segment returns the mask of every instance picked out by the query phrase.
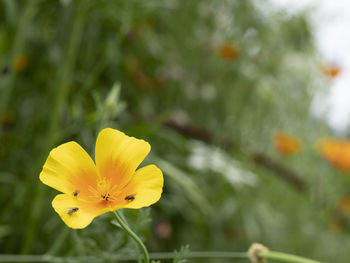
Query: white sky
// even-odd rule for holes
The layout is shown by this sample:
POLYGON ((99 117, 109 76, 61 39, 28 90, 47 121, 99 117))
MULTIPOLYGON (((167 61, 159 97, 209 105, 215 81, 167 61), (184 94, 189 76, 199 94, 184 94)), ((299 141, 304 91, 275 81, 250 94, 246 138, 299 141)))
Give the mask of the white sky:
POLYGON ((334 63, 340 66, 341 70, 341 74, 331 82, 331 87, 327 95, 322 98, 317 100, 316 107, 316 112, 324 112, 324 109, 328 109, 326 116, 328 122, 333 129, 339 132, 346 131, 344 130, 350 121, 350 0, 299 0, 295 1, 291 0, 268 0, 278 7, 282 7, 288 12, 297 12, 305 8, 309 9, 317 45, 320 52, 326 62, 334 63))

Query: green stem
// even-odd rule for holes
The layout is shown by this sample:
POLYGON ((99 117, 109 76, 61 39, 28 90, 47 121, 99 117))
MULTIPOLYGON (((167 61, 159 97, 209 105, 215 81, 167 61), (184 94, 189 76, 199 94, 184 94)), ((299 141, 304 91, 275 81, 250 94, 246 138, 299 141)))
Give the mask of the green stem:
MULTIPOLYGON (((60 257, 47 255, 0 255, 0 262, 63 262, 97 262, 99 258, 92 256, 65 257, 60 257)), ((217 258, 247 258, 248 256, 246 252, 235 252, 213 251, 196 251, 194 252, 189 252, 183 257, 188 259, 191 258, 217 258)), ((174 252, 158 252, 156 253, 150 253, 149 255, 150 259, 156 260, 165 259, 174 259, 174 252)), ((125 261, 137 260, 137 256, 127 255, 112 255, 108 258, 112 260, 125 261)))
MULTIPOLYGON (((59 125, 59 118, 64 105, 65 100, 68 87, 72 79, 73 72, 84 30, 83 30, 85 19, 83 9, 84 2, 80 2, 77 5, 77 14, 74 18, 73 24, 65 54, 64 62, 62 66, 58 71, 57 76, 57 85, 54 91, 55 93, 53 105, 45 149, 42 151, 46 154, 52 147, 54 145, 57 138, 57 132, 59 125)), ((21 252, 25 254, 31 252, 33 242, 37 229, 37 223, 42 212, 42 203, 43 197, 48 189, 43 187, 41 183, 37 179, 36 184, 37 184, 34 195, 34 199, 30 215, 26 229, 26 233, 21 252)), ((45 160, 43 155, 43 158, 39 158, 41 164, 45 160)))
POLYGON ((88 256, 68 257, 62 257, 46 255, 29 255, 31 254, 21 255, 5 254, 1 255, 0 253, 0 262, 28 262, 39 263, 43 262, 52 263, 59 263, 63 262, 68 263, 95 262, 99 262, 100 258, 92 256, 88 256))
MULTIPOLYGON (((19 55, 23 54, 27 40, 26 35, 27 37, 28 28, 32 25, 32 21, 37 11, 39 0, 30 0, 26 2, 26 5, 22 11, 17 27, 14 40, 12 45, 12 49, 9 63, 12 63, 15 57, 19 55)), ((6 110, 10 101, 16 78, 16 74, 11 70, 7 76, 2 76, 0 79, 0 92, 1 90, 0 99, 0 118, 6 110)), ((2 132, 2 126, 0 126, 0 135, 2 132)))
POLYGON ((122 218, 120 214, 116 211, 113 212, 115 216, 117 221, 120 225, 128 234, 128 235, 132 237, 141 249, 143 253, 144 257, 144 261, 145 263, 149 263, 149 255, 147 249, 140 238, 136 235, 122 218))
MULTIPOLYGON (((247 258, 248 256, 246 252, 235 252, 215 251, 192 251, 194 252, 189 252, 183 257, 186 258, 227 258, 247 258)), ((172 252, 161 252, 157 253, 150 253, 150 258, 153 259, 173 259, 174 257, 174 253, 172 252)))
POLYGON ((60 233, 55 240, 48 251, 44 254, 47 255, 53 255, 57 253, 65 242, 66 239, 69 233, 69 228, 65 227, 64 228, 64 229, 60 231, 60 233))
POLYGON ((298 256, 293 255, 279 252, 273 251, 268 251, 264 252, 260 252, 259 254, 259 258, 269 259, 278 261, 282 262, 297 263, 322 263, 319 261, 317 261, 305 258, 298 256))
MULTIPOLYGON (((70 262, 95 262, 99 259, 93 256, 63 257, 58 257, 46 255, 0 255, 0 262, 63 262, 61 261, 70 262)), ((192 252, 189 252, 183 257, 188 259, 191 258, 217 258, 215 259, 224 258, 237 258, 248 258, 248 254, 245 252, 235 252, 213 251, 196 251, 192 252)), ((321 262, 313 260, 308 259, 301 257, 279 252, 271 251, 266 252, 260 252, 258 257, 262 258, 274 260, 281 262, 298 263, 321 263, 321 262)), ((149 260, 149 258, 156 260, 163 259, 174 259, 174 252, 160 252, 158 253, 150 253, 148 258, 144 260, 149 260)), ((122 220, 120 215, 115 212, 117 220, 123 228, 130 235, 135 239, 139 240, 138 244, 144 248, 145 253, 148 253, 142 242, 130 229, 126 224, 126 228, 123 227, 126 223, 122 220)), ((115 260, 122 261, 126 261, 137 260, 137 256, 125 255, 111 255, 110 259, 115 260)))
POLYGON ((85 18, 84 6, 84 2, 77 2, 76 12, 73 23, 69 41, 66 51, 64 63, 58 72, 58 78, 57 85, 55 89, 55 99, 53 105, 49 127, 48 136, 48 145, 51 149, 57 138, 57 132, 59 125, 59 121, 62 111, 69 86, 71 84, 73 77, 74 69, 79 51, 79 46, 81 43, 83 37, 85 18))

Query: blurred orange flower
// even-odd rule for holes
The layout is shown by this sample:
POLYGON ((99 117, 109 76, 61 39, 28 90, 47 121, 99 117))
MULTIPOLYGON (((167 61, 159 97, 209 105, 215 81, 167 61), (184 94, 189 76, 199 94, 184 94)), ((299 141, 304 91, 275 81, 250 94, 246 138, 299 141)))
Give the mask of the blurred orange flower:
POLYGON ((337 66, 333 64, 329 64, 327 65, 323 65, 321 69, 324 75, 329 78, 332 79, 336 78, 341 72, 341 69, 337 66))
POLYGON ((349 172, 350 170, 350 141, 348 140, 326 139, 321 142, 321 151, 325 158, 335 167, 341 171, 345 172, 349 172))
POLYGON ((301 148, 301 144, 299 138, 296 137, 285 133, 279 132, 281 133, 277 133, 274 139, 276 150, 282 155, 291 155, 297 153, 301 148))
POLYGON ((219 56, 224 59, 227 60, 232 60, 236 58, 239 54, 239 51, 237 47, 233 45, 229 44, 225 44, 221 46, 219 50, 219 56))
POLYGON ((28 64, 28 59, 27 55, 23 54, 21 55, 17 55, 14 59, 12 65, 14 71, 18 73, 22 72, 27 68, 28 64))

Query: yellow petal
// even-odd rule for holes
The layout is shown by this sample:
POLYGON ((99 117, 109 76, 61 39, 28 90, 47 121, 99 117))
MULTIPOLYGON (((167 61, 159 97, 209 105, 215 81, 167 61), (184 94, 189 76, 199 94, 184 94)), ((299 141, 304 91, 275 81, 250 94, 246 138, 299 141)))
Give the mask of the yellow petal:
POLYGON ((129 182, 135 171, 150 151, 150 146, 146 141, 130 137, 119 131, 111 128, 106 128, 99 133, 96 144, 95 155, 96 165, 98 169, 100 176, 105 178, 111 185, 118 185, 121 189, 129 182))
POLYGON ((119 201, 119 205, 114 207, 114 210, 121 208, 131 208, 136 209, 149 206, 153 204, 159 200, 161 196, 164 180, 162 172, 157 166, 153 165, 149 165, 144 167, 137 170, 129 183, 123 190, 123 192, 119 201), (125 201, 126 197, 130 199, 125 201))
POLYGON ((68 142, 53 149, 50 153, 45 163, 42 171, 40 175, 40 179, 43 183, 64 193, 72 195, 75 191, 79 192, 79 197, 86 197, 90 194, 88 189, 96 185, 98 176, 94 162, 81 146, 75 142, 68 142))
POLYGON ((66 225, 70 227, 75 229, 79 229, 84 228, 90 224, 95 217, 103 213, 110 211, 111 210, 102 206, 100 207, 91 204, 91 203, 80 200, 71 195, 67 194, 58 194, 51 203, 54 209, 59 215, 66 225))

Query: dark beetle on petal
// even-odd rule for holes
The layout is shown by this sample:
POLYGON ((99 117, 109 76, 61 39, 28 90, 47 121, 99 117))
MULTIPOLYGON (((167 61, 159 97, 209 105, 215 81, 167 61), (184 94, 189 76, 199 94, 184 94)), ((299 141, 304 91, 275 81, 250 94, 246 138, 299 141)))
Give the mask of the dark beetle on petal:
POLYGON ((78 211, 80 209, 77 207, 75 207, 70 209, 67 211, 67 215, 68 213, 69 215, 78 211))
POLYGON ((133 201, 135 198, 135 194, 131 194, 133 195, 129 195, 125 197, 125 200, 129 201, 133 201))

